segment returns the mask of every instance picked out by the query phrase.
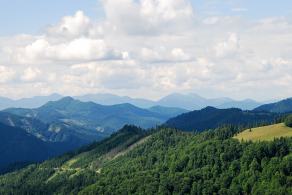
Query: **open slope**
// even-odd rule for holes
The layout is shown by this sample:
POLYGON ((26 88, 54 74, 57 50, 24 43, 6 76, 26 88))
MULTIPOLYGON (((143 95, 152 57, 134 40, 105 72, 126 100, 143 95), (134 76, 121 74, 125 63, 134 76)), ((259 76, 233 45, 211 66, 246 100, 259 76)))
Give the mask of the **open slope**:
POLYGON ((288 127, 283 123, 279 123, 281 124, 277 124, 266 126, 256 128, 248 129, 242 132, 235 136, 235 138, 239 140, 250 141, 270 141, 276 139, 274 138, 287 137, 292 137, 292 128, 288 127))

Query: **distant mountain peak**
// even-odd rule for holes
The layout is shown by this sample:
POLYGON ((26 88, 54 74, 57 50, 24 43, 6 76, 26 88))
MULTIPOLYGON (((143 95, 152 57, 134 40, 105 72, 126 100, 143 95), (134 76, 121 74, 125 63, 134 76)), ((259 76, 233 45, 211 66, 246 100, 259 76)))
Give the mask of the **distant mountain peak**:
POLYGON ((213 110, 217 110, 217 108, 210 106, 208 106, 204 108, 203 107, 202 111, 208 111, 213 110))
POLYGON ((67 102, 78 101, 73 98, 69 96, 67 96, 57 101, 62 102, 67 102))

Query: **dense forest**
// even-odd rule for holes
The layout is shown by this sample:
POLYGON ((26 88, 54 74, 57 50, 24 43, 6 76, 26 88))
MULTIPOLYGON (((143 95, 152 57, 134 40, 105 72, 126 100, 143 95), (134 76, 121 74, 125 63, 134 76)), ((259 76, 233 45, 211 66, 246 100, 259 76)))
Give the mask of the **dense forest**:
POLYGON ((121 130, 105 140, 41 164, 32 165, 22 170, 5 175, 0 177, 0 194, 134 194, 292 194, 292 138, 283 138, 268 142, 241 142, 231 137, 238 132, 238 129, 231 126, 200 133, 188 133, 173 129, 165 128, 154 129, 147 133, 140 129, 133 126, 126 126, 121 130))
POLYGON ((244 111, 240 109, 235 108, 223 109, 219 109, 212 107, 206 107, 206 108, 182 114, 176 117, 170 119, 166 122, 166 126, 186 131, 203 131, 207 129, 213 129, 229 124, 237 126, 247 127, 251 127, 260 126, 268 124, 272 124, 281 119, 285 114, 280 114, 263 111, 244 111))

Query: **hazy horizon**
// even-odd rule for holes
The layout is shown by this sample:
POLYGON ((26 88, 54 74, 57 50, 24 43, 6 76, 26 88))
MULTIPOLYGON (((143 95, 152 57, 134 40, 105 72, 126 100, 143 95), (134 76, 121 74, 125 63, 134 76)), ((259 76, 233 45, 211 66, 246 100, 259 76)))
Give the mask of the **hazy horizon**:
MULTIPOLYGON (((183 95, 187 95, 185 96, 192 95, 199 96, 206 99, 214 99, 227 98, 237 101, 251 100, 255 101, 259 103, 263 103, 274 102, 281 100, 283 100, 282 99, 262 99, 264 100, 253 99, 248 97, 240 99, 224 96, 219 96, 209 97, 198 94, 192 92, 188 93, 181 93, 175 92, 167 94, 157 98, 138 97, 126 95, 122 95, 111 93, 91 93, 75 95, 62 94, 58 93, 54 92, 56 93, 34 95, 16 98, 3 96, 0 96, 0 98, 7 98, 13 100, 17 100, 34 98, 39 97, 47 97, 57 95, 55 96, 68 97, 80 97, 90 95, 111 95, 121 97, 126 97, 134 99, 142 99, 152 101, 158 101, 168 96, 176 94, 183 95)), ((283 99, 292 98, 290 97, 284 97, 283 99)))

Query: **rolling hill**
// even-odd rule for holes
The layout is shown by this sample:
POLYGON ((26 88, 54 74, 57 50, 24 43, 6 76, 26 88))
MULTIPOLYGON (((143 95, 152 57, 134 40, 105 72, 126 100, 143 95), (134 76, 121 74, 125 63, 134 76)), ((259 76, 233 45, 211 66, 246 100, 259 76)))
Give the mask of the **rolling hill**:
POLYGON ((287 137, 292 137, 292 128, 288 127, 283 123, 278 123, 280 124, 277 124, 266 126, 255 128, 248 129, 240 133, 233 138, 235 138, 239 140, 250 141, 270 141, 276 139, 274 138, 287 137))
POLYGON ((217 128, 223 125, 248 126, 250 125, 253 126, 257 124, 273 123, 280 115, 266 112, 261 112, 243 111, 239 109, 234 108, 228 109, 219 109, 211 107, 206 107, 204 109, 183 114, 168 120, 164 125, 174 128, 176 128, 187 131, 194 131, 192 130, 200 131, 217 128))
POLYGON ((283 100, 275 103, 267 104, 260 106, 254 109, 254 111, 264 111, 278 113, 288 113, 292 112, 292 98, 288 98, 288 99, 283 100))

